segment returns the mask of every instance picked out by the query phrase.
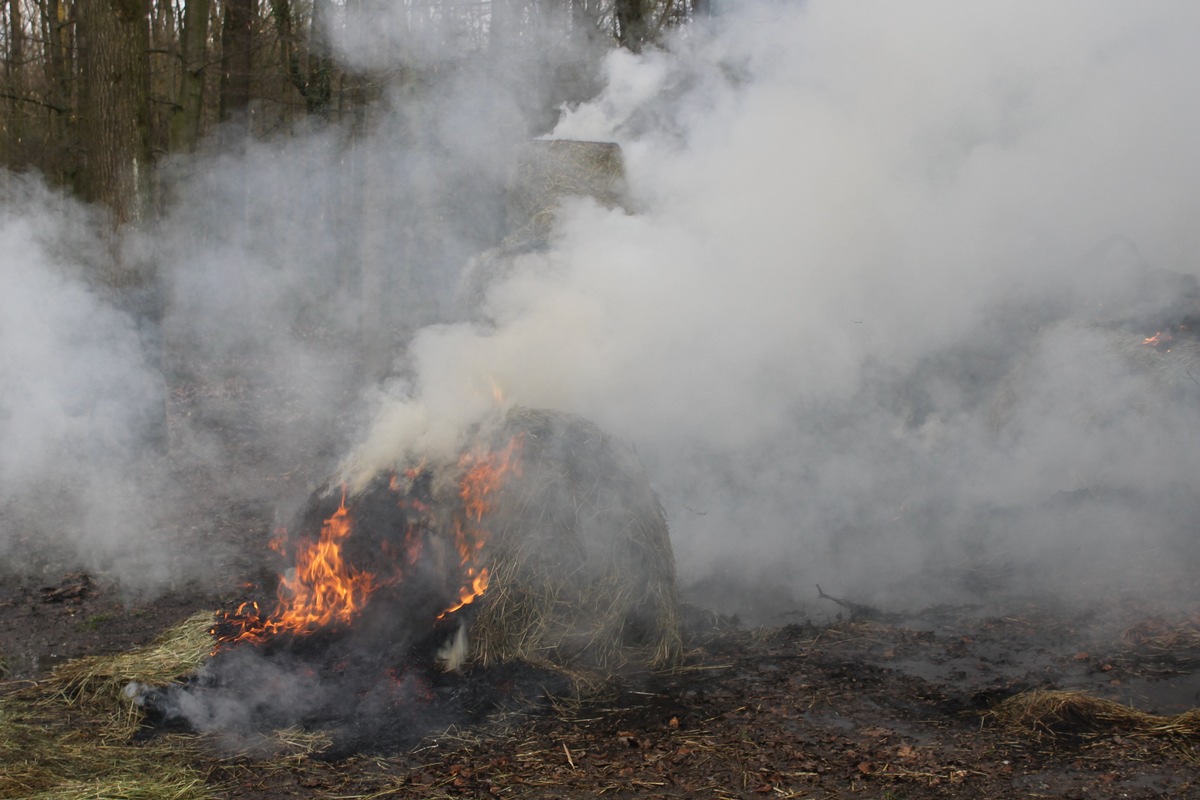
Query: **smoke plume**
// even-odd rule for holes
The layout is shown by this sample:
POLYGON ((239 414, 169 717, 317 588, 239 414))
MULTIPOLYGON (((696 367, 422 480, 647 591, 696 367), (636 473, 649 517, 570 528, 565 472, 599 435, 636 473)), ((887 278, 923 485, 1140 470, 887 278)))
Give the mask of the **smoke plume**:
POLYGON ((84 278, 106 255, 86 210, 51 195, 34 182, 11 175, 5 183, 0 210, 0 505, 0 556, 9 568, 28 569, 44 566, 48 555, 80 556, 99 570, 120 569, 130 577, 130 588, 143 588, 168 579, 160 547, 142 527, 147 512, 143 492, 154 485, 150 463, 144 456, 163 415, 160 375, 146 360, 144 333, 131 316, 112 305, 84 278))
MULTIPOLYGON (((245 157, 180 162, 168 215, 151 246, 168 280, 167 342, 190 356, 185 367, 259 387, 234 401, 214 400, 173 435, 177 446, 218 466, 235 461, 211 431, 240 425, 254 441, 258 460, 241 458, 237 479, 300 465, 317 480, 336 466, 361 477, 412 451, 454 452, 464 429, 497 401, 581 414, 635 445, 667 510, 682 584, 712 601, 744 606, 747 587, 769 588, 774 609, 809 603, 816 586, 882 603, 917 604, 999 591, 1053 591, 1067 596, 1164 586, 1193 572, 1199 373, 1196 341, 1177 328, 1195 313, 1200 117, 1192 37, 1200 12, 1192 3, 897 3, 814 1, 803 4, 740 2, 640 55, 615 50, 602 62, 598 94, 588 100, 547 80, 561 64, 515 59, 503 68, 447 69, 436 91, 397 93, 367 135, 351 144, 327 132, 248 148, 245 157), (460 293, 467 263, 507 235, 503 201, 523 138, 538 135, 621 144, 628 192, 621 208, 579 197, 560 208, 548 242, 504 255, 477 297, 460 293), (1142 342, 1169 325, 1179 340, 1170 352, 1142 342)), ((100 465, 131 451, 155 380, 133 322, 82 287, 39 216, 5 203, 2 471, 5 498, 24 495, 51 468, 88 498, 113 495, 92 483, 100 465)), ((347 17, 333 38, 366 67, 383 70, 397 58, 436 61, 439 52, 386 38, 362 44, 372 27, 347 17)), ((109 560, 131 540, 152 549, 156 534, 87 524, 70 541, 109 560)))
POLYGON ((1147 351, 1142 339, 1195 311, 1196 113, 1187 99, 1200 82, 1185 34, 1198 12, 1178 2, 1145 9, 1095 4, 961 4, 816 3, 743 5, 647 55, 614 52, 604 63, 606 88, 594 101, 566 108, 552 136, 618 142, 624 148, 632 214, 581 200, 566 209, 548 249, 518 257, 486 295, 478 322, 422 330, 407 353, 417 378, 381 415, 360 453, 367 461, 401 447, 432 447, 477 412, 492 381, 511 402, 576 411, 636 443, 668 508, 682 580, 712 598, 724 588, 770 586, 775 608, 812 598, 817 581, 881 601, 921 603, 985 589, 1051 590, 1080 596, 1184 576, 1191 570, 1194 508, 1187 477, 1197 471, 1195 341, 1168 353, 1147 351))

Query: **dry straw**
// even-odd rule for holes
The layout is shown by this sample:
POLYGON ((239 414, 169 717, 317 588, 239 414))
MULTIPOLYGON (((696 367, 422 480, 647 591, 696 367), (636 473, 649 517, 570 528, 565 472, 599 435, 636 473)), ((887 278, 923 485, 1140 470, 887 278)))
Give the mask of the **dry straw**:
POLYGON ((621 148, 615 143, 560 140, 537 140, 530 143, 517 155, 512 178, 505 192, 504 209, 505 227, 509 232, 501 243, 471 260, 459 290, 461 299, 469 311, 481 312, 488 289, 512 273, 515 260, 521 256, 543 249, 548 245, 565 202, 574 199, 589 198, 605 208, 621 207, 625 199, 625 176, 621 148))
POLYGON ((1163 716, 1146 713, 1114 701, 1098 698, 1081 692, 1061 690, 1035 690, 1019 694, 1002 701, 988 714, 1005 727, 1037 734, 1061 735, 1119 734, 1124 736, 1192 738, 1200 736, 1200 709, 1194 709, 1175 716, 1163 716))
POLYGON ((582 418, 557 412, 519 408, 511 410, 491 436, 496 444, 522 436, 521 473, 507 482, 486 522, 490 525, 486 554, 491 573, 490 587, 477 603, 471 628, 472 658, 483 665, 519 661, 566 670, 576 685, 605 681, 625 671, 661 668, 675 664, 681 655, 680 614, 673 559, 665 515, 634 452, 582 418))
POLYGON ((195 615, 164 633, 150 646, 126 653, 80 659, 60 667, 47 678, 0 698, 0 797, 36 798, 40 800, 85 800, 89 798, 125 798, 153 800, 192 800, 211 796, 203 776, 191 764, 196 739, 179 735, 136 744, 130 740, 137 727, 136 709, 120 690, 129 682, 164 683, 200 666, 212 645, 207 632, 214 617, 208 612, 195 615))
POLYGON ((589 197, 608 208, 619 205, 624 195, 624 166, 620 147, 613 143, 564 140, 542 140, 531 142, 518 160, 515 177, 506 194, 506 221, 513 232, 509 238, 528 242, 544 242, 553 226, 562 200, 572 197, 589 197))

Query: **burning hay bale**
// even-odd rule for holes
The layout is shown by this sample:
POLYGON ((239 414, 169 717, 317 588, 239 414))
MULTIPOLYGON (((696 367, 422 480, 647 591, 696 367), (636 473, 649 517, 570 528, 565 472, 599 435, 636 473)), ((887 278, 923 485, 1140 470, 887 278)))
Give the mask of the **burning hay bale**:
MULTIPOLYGON (((325 604, 317 595, 327 590, 346 602, 341 622, 362 632, 386 628, 387 638, 455 635, 460 653, 452 640, 441 651, 441 659, 453 668, 465 660, 485 668, 513 661, 610 675, 628 668, 656 668, 672 664, 680 655, 679 609, 673 559, 665 516, 633 451, 581 417, 549 411, 518 408, 475 429, 457 462, 439 464, 419 462, 375 478, 354 494, 326 491, 314 497, 304 515, 301 529, 345 527, 344 552, 352 566, 322 566, 315 573, 304 555, 280 596, 284 605, 325 604), (335 590, 313 585, 322 572, 339 574, 342 587, 335 590), (454 632, 469 627, 469 638, 454 632)), ((292 622, 266 622, 263 630, 288 629, 292 622)))
MULTIPOLYGON (((394 605, 388 593, 404 587, 408 614, 435 620, 434 629, 470 628, 463 655, 469 663, 486 667, 514 661, 611 675, 627 668, 656 668, 672 664, 680 655, 679 607, 671 547, 664 513, 633 450, 582 418, 557 412, 519 408, 477 427, 457 461, 443 464, 420 463, 381 477, 343 501, 357 528, 360 547, 392 537, 391 552, 405 551, 411 567, 406 578, 383 592, 370 605, 394 605), (385 509, 404 509, 409 513, 402 523, 385 509), (423 575, 424 587, 414 595, 413 576, 423 575)), ((328 510, 328 501, 316 502, 306 517, 311 520, 328 510)))
POLYGON ((206 664, 179 684, 161 688, 136 684, 131 696, 154 726, 246 735, 292 727, 332 733, 339 752, 408 745, 434 730, 605 682, 621 673, 670 666, 681 656, 681 635, 673 559, 664 514, 633 451, 581 418, 550 411, 516 409, 474 429, 459 459, 436 463, 418 459, 348 486, 316 492, 294 533, 274 544, 286 558, 273 611, 247 605, 222 616, 213 628, 217 650, 206 664))
POLYGON ((610 672, 630 666, 661 667, 673 663, 680 655, 679 610, 672 553, 664 514, 633 451, 581 418, 545 411, 518 409, 510 413, 492 439, 521 441, 521 474, 514 476, 496 502, 486 547, 490 566, 490 586, 482 597, 471 628, 471 657, 484 665, 516 660, 591 668, 610 672))
POLYGON ((1003 701, 988 713, 1003 726, 1035 734, 1047 734, 1054 736, 1114 733, 1128 736, 1200 738, 1200 708, 1172 717, 1149 714, 1114 701, 1094 697, 1081 692, 1058 690, 1036 690, 1018 694, 1003 701))

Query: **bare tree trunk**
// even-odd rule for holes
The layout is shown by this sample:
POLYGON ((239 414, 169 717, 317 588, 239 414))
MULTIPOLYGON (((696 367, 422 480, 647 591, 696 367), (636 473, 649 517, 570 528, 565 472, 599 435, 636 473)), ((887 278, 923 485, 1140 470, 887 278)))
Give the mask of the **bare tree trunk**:
POLYGON ((225 0, 221 42, 222 51, 219 108, 219 118, 222 123, 223 149, 240 151, 249 130, 251 83, 253 71, 253 25, 256 13, 256 0, 225 0))
POLYGON ((313 0, 313 14, 309 36, 308 90, 305 95, 307 112, 327 121, 330 115, 332 97, 333 75, 333 61, 328 41, 328 28, 331 16, 330 0, 313 0))
POLYGON ((9 0, 7 9, 8 13, 9 31, 7 72, 11 75, 22 72, 24 68, 24 34, 23 15, 21 5, 21 0, 9 0))
POLYGON ((87 200, 101 204, 111 212, 114 224, 118 226, 139 220, 146 208, 151 162, 149 146, 148 22, 146 0, 89 0, 80 4, 78 22, 82 83, 79 109, 82 164, 78 183, 79 193, 87 200))
POLYGON ((615 12, 617 27, 617 39, 621 45, 634 52, 640 52, 647 40, 649 35, 648 17, 647 10, 648 0, 615 0, 615 12))
POLYGON ((646 0, 617 0, 617 40, 621 46, 635 53, 640 53, 649 33, 647 26, 646 11, 646 0))
POLYGON ((333 61, 327 42, 327 25, 330 14, 329 0, 313 0, 312 16, 306 38, 297 32, 297 23, 289 0, 270 0, 277 33, 280 41, 280 56, 290 82, 304 100, 307 115, 327 119, 331 111, 333 61))
MULTIPOLYGON (((128 312, 137 324, 149 362, 155 366, 161 362, 160 336, 163 304, 158 277, 152 261, 132 255, 125 247, 129 234, 150 209, 149 189, 151 176, 149 92, 149 20, 147 0, 85 0, 78 5, 77 30, 80 66, 79 130, 82 159, 76 187, 83 198, 107 209, 111 222, 107 258, 97 265, 97 283, 108 292, 113 303, 128 312)), ((162 414, 145 430, 149 441, 165 446, 165 393, 162 414)))
POLYGON ((25 110, 23 100, 26 92, 23 20, 20 0, 8 0, 5 9, 7 13, 8 31, 7 42, 8 50, 5 56, 5 91, 9 99, 9 115, 3 126, 8 134, 3 160, 9 166, 20 166, 24 159, 23 148, 25 110))
POLYGON ((46 173, 53 176, 59 185, 73 185, 77 183, 78 171, 78 150, 76 143, 78 120, 74 113, 75 103, 73 95, 76 85, 74 78, 75 54, 74 29, 70 0, 44 0, 42 7, 42 37, 45 56, 45 77, 48 95, 47 107, 50 111, 47 129, 48 166, 46 173))
POLYGON ((187 0, 185 5, 181 45, 182 71, 179 90, 179 107, 172 118, 171 149, 177 152, 194 152, 199 141, 202 130, 205 79, 204 70, 208 55, 207 48, 209 26, 210 0, 187 0))

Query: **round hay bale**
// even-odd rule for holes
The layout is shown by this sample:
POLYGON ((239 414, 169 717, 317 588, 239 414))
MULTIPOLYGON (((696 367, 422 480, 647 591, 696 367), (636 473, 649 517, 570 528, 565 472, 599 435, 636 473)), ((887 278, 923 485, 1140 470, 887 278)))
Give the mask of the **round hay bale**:
POLYGON ((530 142, 519 153, 512 180, 506 188, 503 214, 506 234, 499 244, 471 258, 466 264, 457 289, 458 300, 466 312, 474 316, 481 315, 488 290, 512 274, 520 257, 546 248, 564 202, 572 198, 588 197, 607 208, 622 207, 625 197, 625 176, 621 148, 616 143, 563 140, 538 140, 530 142))
MULTIPOLYGON (((363 608, 332 623, 333 630, 392 647, 403 641, 424 641, 431 647, 464 626, 468 635, 466 662, 486 666, 516 661, 571 670, 600 680, 623 670, 665 667, 681 656, 680 613, 671 545, 664 513, 633 450, 583 418, 554 411, 517 408, 476 425, 466 436, 458 460, 431 462, 415 454, 398 454, 394 471, 377 474, 347 494, 332 485, 312 495, 290 546, 295 553, 320 539, 334 517, 348 516, 351 530, 336 546, 343 577, 370 575, 373 588, 363 608)), ((298 584, 292 569, 280 597, 295 597, 298 584)), ((461 640, 448 664, 462 664, 461 640)))
POLYGON ((515 178, 508 189, 505 206, 506 226, 514 234, 531 241, 545 241, 554 222, 558 207, 566 197, 591 197, 601 204, 610 208, 620 205, 624 192, 624 164, 620 146, 614 143, 568 140, 537 140, 529 143, 519 158, 515 178))
POLYGON ((480 435, 495 449, 516 438, 521 442, 520 471, 506 481, 489 514, 486 559, 490 566, 490 586, 477 602, 471 629, 471 656, 482 664, 519 660, 614 672, 627 667, 662 667, 676 662, 681 652, 679 605, 672 552, 664 513, 633 450, 582 418, 552 411, 514 408, 494 431, 480 435))

